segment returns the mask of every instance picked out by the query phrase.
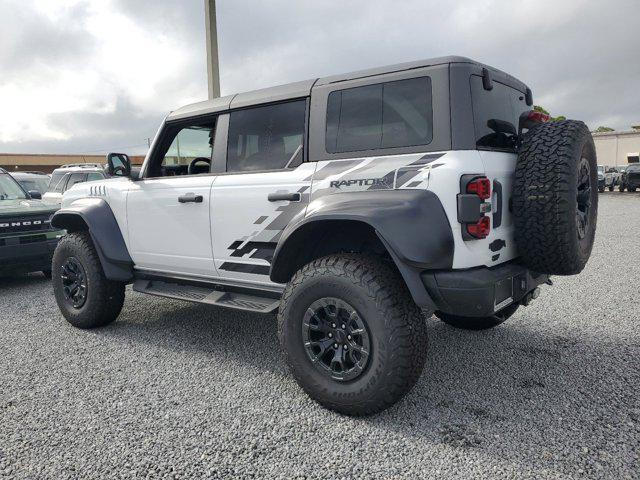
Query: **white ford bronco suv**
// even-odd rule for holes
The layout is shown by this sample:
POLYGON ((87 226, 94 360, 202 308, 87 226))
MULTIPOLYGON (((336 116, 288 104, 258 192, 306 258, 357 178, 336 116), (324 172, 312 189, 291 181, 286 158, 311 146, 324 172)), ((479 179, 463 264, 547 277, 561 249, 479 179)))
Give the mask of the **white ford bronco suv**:
POLYGON ((132 174, 127 154, 108 154, 109 174, 119 178, 77 185, 64 193, 62 207, 52 218, 52 226, 68 231, 56 248, 52 264, 55 296, 64 317, 77 328, 94 328, 112 323, 122 310, 126 283, 137 292, 257 312, 277 312, 279 337, 290 369, 300 386, 323 406, 351 415, 373 414, 393 404, 411 389, 421 374, 427 353, 426 319, 433 314, 448 324, 465 329, 484 329, 499 325, 538 295, 540 283, 550 283, 549 275, 579 274, 590 256, 597 219, 597 176, 594 143, 585 123, 570 120, 554 122, 532 109, 532 90, 510 75, 466 58, 446 57, 310 80, 196 103, 171 112, 163 121, 139 174, 132 174))

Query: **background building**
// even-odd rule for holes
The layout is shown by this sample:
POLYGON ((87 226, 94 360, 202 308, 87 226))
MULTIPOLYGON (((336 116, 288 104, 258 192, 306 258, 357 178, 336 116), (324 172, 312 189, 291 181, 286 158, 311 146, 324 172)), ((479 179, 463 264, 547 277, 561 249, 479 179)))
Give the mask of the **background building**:
POLYGON ((595 142, 598 164, 609 166, 618 166, 639 161, 640 145, 640 127, 634 127, 634 129, 629 131, 617 131, 593 133, 594 142, 595 142))
MULTIPOLYGON (((47 173, 51 173, 56 168, 64 164, 83 163, 95 163, 106 164, 106 155, 84 155, 62 154, 6 154, 0 153, 0 166, 10 172, 15 171, 39 171, 47 173)), ((141 165, 144 159, 144 156, 139 155, 130 157, 134 165, 141 165)))

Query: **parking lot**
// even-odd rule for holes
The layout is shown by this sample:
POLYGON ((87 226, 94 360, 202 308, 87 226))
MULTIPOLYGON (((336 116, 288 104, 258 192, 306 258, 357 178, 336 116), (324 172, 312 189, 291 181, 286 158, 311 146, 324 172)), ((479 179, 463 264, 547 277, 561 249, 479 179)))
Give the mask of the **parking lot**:
POLYGON ((323 409, 307 397, 288 374, 277 342, 275 318, 144 296, 130 291, 120 318, 112 327, 82 332, 69 326, 58 312, 49 282, 39 275, 0 279, 0 477, 39 478, 166 477, 395 478, 400 477, 637 478, 640 471, 640 262, 638 258, 640 227, 640 194, 609 192, 600 195, 600 213, 594 253, 585 271, 577 277, 554 278, 555 287, 544 286, 540 298, 497 329, 481 332, 458 331, 434 319, 430 319, 430 353, 422 378, 405 400, 386 412, 370 418, 347 418, 323 409))

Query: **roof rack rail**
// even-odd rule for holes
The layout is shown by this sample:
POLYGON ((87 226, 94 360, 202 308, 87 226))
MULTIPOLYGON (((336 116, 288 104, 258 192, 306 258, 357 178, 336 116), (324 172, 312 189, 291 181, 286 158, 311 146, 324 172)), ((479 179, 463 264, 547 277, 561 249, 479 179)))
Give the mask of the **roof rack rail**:
POLYGON ((97 163, 73 163, 69 164, 64 164, 57 168, 67 168, 78 167, 83 168, 81 167, 90 168, 94 168, 96 167, 103 168, 103 164, 97 163))

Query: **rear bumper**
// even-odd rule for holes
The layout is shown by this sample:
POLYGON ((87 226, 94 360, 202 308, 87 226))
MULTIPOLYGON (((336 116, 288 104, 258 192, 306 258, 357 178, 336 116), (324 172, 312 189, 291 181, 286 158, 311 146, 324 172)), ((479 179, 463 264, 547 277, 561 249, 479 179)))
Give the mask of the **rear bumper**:
POLYGON ((464 270, 435 272, 423 272, 421 278, 429 295, 435 304, 438 311, 455 315, 473 317, 482 317, 489 316, 515 302, 519 302, 539 285, 548 281, 549 275, 535 273, 520 265, 513 263, 507 263, 491 268, 483 267, 464 270))
POLYGON ((27 272, 51 269, 51 262, 54 251, 58 242, 58 238, 49 238, 45 240, 29 243, 19 243, 19 237, 12 237, 14 238, 0 239, 0 273, 19 272, 27 272))

